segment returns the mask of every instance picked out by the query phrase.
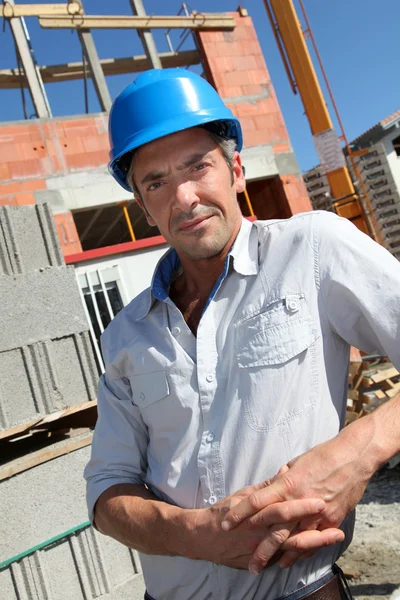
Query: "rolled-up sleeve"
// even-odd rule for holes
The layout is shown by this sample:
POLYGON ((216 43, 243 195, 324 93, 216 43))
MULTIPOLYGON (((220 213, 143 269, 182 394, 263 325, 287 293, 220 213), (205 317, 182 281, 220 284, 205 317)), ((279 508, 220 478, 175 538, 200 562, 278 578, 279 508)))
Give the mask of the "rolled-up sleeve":
POLYGON ((400 370, 400 263, 385 249, 359 230, 347 220, 332 215, 323 217, 316 215, 318 223, 318 275, 324 310, 333 330, 349 344, 369 353, 377 353, 388 356, 395 366, 400 370))
POLYGON ((86 467, 84 474, 87 484, 87 502, 90 520, 94 525, 94 509, 96 502, 102 493, 112 486, 120 483, 143 484, 147 466, 147 452, 148 436, 147 429, 136 406, 132 402, 129 380, 123 377, 113 378, 107 375, 107 368, 106 373, 100 378, 98 393, 98 419, 94 433, 90 460, 86 467))

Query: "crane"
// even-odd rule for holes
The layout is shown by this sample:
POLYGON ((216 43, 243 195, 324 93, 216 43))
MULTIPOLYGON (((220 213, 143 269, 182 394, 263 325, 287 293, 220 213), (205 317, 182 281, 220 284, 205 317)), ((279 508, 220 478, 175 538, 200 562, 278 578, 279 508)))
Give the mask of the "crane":
POLYGON ((294 93, 299 93, 309 122, 314 142, 321 165, 325 171, 331 191, 333 208, 341 216, 351 219, 358 228, 367 233, 376 241, 383 244, 383 237, 346 137, 342 123, 319 55, 302 0, 299 0, 307 28, 303 31, 293 0, 264 0, 265 5, 290 84, 294 93), (355 173, 362 188, 362 196, 357 193, 354 187, 337 134, 334 128, 306 42, 306 36, 311 38, 337 118, 341 131, 341 139, 346 143, 346 150, 355 173))

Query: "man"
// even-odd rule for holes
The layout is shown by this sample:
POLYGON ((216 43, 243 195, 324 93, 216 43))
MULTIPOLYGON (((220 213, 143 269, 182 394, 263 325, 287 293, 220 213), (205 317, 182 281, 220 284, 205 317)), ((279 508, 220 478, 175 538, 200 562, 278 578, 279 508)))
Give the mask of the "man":
POLYGON ((148 599, 160 600, 253 600, 344 597, 343 585, 333 565, 351 540, 354 509, 374 471, 399 449, 400 401, 395 399, 339 433, 345 417, 349 344, 385 354, 400 368, 400 263, 345 220, 326 213, 306 213, 287 220, 249 223, 241 217, 236 195, 246 187, 240 157, 242 142, 240 124, 205 80, 186 70, 169 69, 144 73, 117 98, 110 115, 111 173, 124 188, 133 191, 150 224, 155 224, 172 248, 157 265, 151 286, 119 313, 101 338, 106 369, 99 386, 99 418, 93 441, 92 456, 86 470, 90 518, 100 531, 141 552, 148 599))

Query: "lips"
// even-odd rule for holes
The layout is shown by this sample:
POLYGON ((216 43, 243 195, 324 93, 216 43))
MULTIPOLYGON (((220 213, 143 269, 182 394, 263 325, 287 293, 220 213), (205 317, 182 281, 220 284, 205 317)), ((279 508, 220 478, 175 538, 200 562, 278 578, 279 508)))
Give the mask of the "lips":
POLYGON ((178 231, 182 231, 185 232, 194 230, 199 225, 210 218, 213 215, 207 215, 209 216, 199 217, 199 218, 184 222, 179 226, 178 231))

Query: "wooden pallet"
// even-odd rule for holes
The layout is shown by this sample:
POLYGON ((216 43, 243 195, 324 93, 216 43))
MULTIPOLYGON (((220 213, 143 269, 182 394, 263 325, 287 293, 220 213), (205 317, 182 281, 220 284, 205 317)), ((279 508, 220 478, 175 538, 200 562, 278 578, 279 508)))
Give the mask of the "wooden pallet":
POLYGON ((400 393, 400 373, 391 363, 387 361, 371 365, 369 362, 351 362, 349 372, 349 385, 346 415, 346 424, 347 424, 370 412, 388 400, 400 393))

